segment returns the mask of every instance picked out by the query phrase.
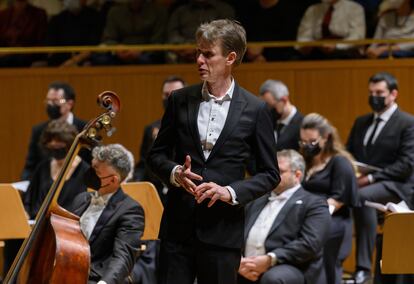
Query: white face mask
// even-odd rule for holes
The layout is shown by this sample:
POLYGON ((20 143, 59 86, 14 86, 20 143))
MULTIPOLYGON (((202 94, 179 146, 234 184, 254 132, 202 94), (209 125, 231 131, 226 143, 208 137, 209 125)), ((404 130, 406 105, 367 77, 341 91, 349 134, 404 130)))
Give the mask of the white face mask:
POLYGON ((80 0, 63 0, 63 5, 64 9, 71 11, 76 11, 80 9, 80 0))

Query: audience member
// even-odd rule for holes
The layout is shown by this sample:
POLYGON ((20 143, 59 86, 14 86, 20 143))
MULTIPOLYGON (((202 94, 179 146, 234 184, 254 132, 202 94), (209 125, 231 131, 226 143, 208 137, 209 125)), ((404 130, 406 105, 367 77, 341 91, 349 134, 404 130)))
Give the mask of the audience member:
POLYGON ((299 146, 298 142, 300 138, 300 129, 303 118, 303 116, 290 101, 289 96, 289 91, 287 87, 283 82, 276 80, 267 80, 261 85, 259 93, 261 97, 267 104, 271 108, 273 116, 273 127, 275 136, 277 143, 277 150, 288 149, 293 149, 298 150, 299 146))
POLYGON ((246 245, 239 270, 239 284, 250 283, 270 284, 274 283, 297 284, 303 283, 312 284, 326 284, 322 255, 322 250, 330 229, 330 217, 326 200, 303 189, 300 184, 303 178, 305 170, 305 163, 301 155, 293 150, 283 150, 277 153, 277 157, 281 178, 280 184, 271 192, 250 203, 246 207, 245 240, 246 245))
MULTIPOLYGON (((167 31, 167 42, 175 44, 194 43, 194 35, 198 26, 203 23, 218 19, 231 19, 235 18, 235 13, 232 7, 220 0, 189 0, 188 3, 178 7, 173 11, 168 22, 167 31)), ((194 49, 187 50, 183 50, 175 52, 168 52, 168 61, 173 62, 193 62, 195 57, 194 49)))
POLYGON ((80 224, 82 232, 89 241, 91 254, 91 263, 88 283, 108 284, 113 283, 127 283, 127 278, 135 262, 140 244, 140 239, 144 230, 144 212, 141 206, 122 191, 120 185, 131 171, 131 164, 124 147, 117 145, 97 146, 93 151, 92 167, 85 173, 84 178, 85 185, 89 188, 96 190, 94 193, 86 192, 78 195, 72 203, 70 210, 80 217, 80 224))
MULTIPOLYGON (((256 0, 254 1, 242 1, 238 6, 238 18, 246 30, 248 42, 277 41, 295 41, 299 24, 304 13, 310 4, 317 3, 313 0, 256 0)), ((246 54, 246 60, 252 62, 258 62, 280 60, 284 60, 292 58, 294 54, 294 49, 290 47, 286 48, 274 48, 248 47, 246 54)))
POLYGON ((366 30, 366 37, 371 39, 374 34, 376 25, 377 25, 378 19, 378 14, 380 3, 385 1, 379 0, 353 0, 356 2, 360 4, 364 9, 365 14, 366 30))
MULTIPOLYGON (((134 176, 134 180, 141 181, 148 181, 154 184, 164 205, 166 200, 166 195, 168 191, 168 187, 159 179, 153 174, 149 170, 147 166, 146 158, 149 153, 154 141, 158 134, 161 124, 161 120, 157 120, 150 124, 145 127, 142 141, 140 151, 140 159, 135 168, 134 176)), ((184 80, 177 76, 170 76, 165 79, 162 86, 162 99, 164 110, 166 107, 168 102, 168 98, 171 94, 174 91, 182 88, 186 85, 184 80)))
MULTIPOLYGON (((110 8, 107 16, 106 23, 103 33, 102 43, 110 45, 158 44, 165 41, 165 32, 167 17, 166 10, 154 3, 141 0, 132 0, 122 5, 116 5, 110 8)), ((135 50, 123 50, 108 54, 94 54, 92 63, 97 65, 116 64, 129 64, 154 63, 157 59, 155 53, 147 52, 143 52, 135 50)))
POLYGON ((169 187, 166 205, 161 226, 160 283, 193 283, 196 276, 198 283, 220 283, 233 284, 237 282, 237 272, 240 262, 240 254, 243 241, 244 205, 270 191, 278 184, 279 178, 276 161, 275 146, 270 115, 265 103, 239 86, 232 75, 233 68, 241 63, 246 47, 245 30, 237 23, 227 19, 213 21, 200 26, 196 32, 198 72, 203 83, 187 87, 176 91, 169 97, 168 104, 161 123, 161 127, 147 160, 151 170, 169 187), (248 159, 254 152, 257 163, 257 174, 249 179, 244 179, 248 159))
MULTIPOLYGON (((63 4, 64 6, 64 10, 56 16, 51 19, 48 26, 47 43, 50 46, 71 46, 94 45, 98 45, 100 41, 103 23, 100 14, 94 9, 86 6, 87 0, 65 0, 63 4)), ((63 53, 54 53, 48 56, 48 66, 73 66, 82 65, 83 61, 90 57, 90 52, 82 52, 71 55, 73 54, 63 53)))
POLYGON ((323 260, 325 268, 327 284, 340 284, 342 277, 342 263, 351 251, 352 239, 345 236, 351 236, 352 226, 351 207, 357 204, 357 185, 355 172, 351 162, 353 157, 346 151, 340 141, 336 130, 327 119, 316 113, 312 113, 305 116, 303 120, 300 132, 300 151, 304 156, 307 168, 306 176, 303 185, 305 189, 311 192, 322 196, 327 200, 332 217, 330 226, 328 239, 323 249, 323 260))
MULTIPOLYGON (((391 39, 414 38, 414 0, 403 0, 394 2, 396 6, 392 7, 388 6, 389 10, 385 11, 381 15, 374 35, 374 39, 391 39)), ((414 55, 414 42, 408 42, 406 43, 400 43, 392 44, 391 46, 382 44, 373 44, 367 49, 366 54, 368 58, 385 58, 390 55, 394 57, 408 57, 414 55)))
POLYGON ((347 148, 357 161, 381 168, 383 170, 360 175, 358 179, 359 191, 359 199, 362 206, 354 209, 356 236, 356 272, 355 277, 358 284, 370 280, 371 276, 371 261, 376 240, 377 218, 377 213, 375 209, 363 206, 366 200, 382 203, 404 201, 411 207, 412 187, 414 180, 413 170, 414 166, 414 117, 400 110, 396 102, 399 93, 398 88, 398 83, 394 76, 388 73, 382 72, 374 75, 369 79, 368 89, 369 93, 369 104, 374 112, 358 117, 355 121, 348 139, 347 148))
POLYGON ((60 13, 63 10, 64 2, 68 0, 61 1, 63 0, 29 0, 29 3, 36 7, 43 9, 46 13, 49 19, 54 16, 55 16, 60 13))
MULTIPOLYGON (((86 123, 74 116, 72 112, 75 102, 75 93, 73 89, 69 84, 58 82, 54 82, 49 85, 46 97, 46 110, 49 120, 36 125, 32 128, 32 132, 25 164, 24 168, 21 175, 21 180, 29 180, 31 177, 36 167, 45 156, 40 147, 39 143, 41 134, 48 124, 50 120, 62 120, 74 125, 78 131, 82 130, 86 123)), ((90 162, 90 151, 83 151, 80 155, 85 161, 90 162)))
MULTIPOLYGON (((47 17, 45 11, 35 7, 27 2, 27 0, 13 0, 12 4, 7 8, 3 10, 0 10, 0 47, 23 47, 43 45, 45 41, 47 25, 47 17)), ((32 62, 39 57, 31 54, 0 54, 0 67, 22 67, 31 66, 32 62)))
MULTIPOLYGON (((353 40, 364 39, 366 30, 363 6, 349 0, 324 0, 322 3, 314 4, 307 9, 302 19, 298 30, 297 41, 302 42, 306 42, 318 40, 338 39, 347 40, 353 40)), ((354 45, 346 44, 327 44, 320 47, 314 47, 308 46, 299 48, 299 52, 304 56, 309 58, 348 58, 360 56, 360 49, 354 45)))

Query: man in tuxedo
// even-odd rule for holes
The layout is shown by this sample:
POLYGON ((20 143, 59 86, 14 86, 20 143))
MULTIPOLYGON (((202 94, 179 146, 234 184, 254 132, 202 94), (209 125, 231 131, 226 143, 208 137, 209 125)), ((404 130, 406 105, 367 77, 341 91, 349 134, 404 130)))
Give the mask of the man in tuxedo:
MULTIPOLYGON (((165 200, 168 189, 161 181, 148 170, 146 159, 147 156, 159 131, 161 124, 161 120, 156 120, 150 124, 145 127, 142 141, 140 151, 140 159, 135 167, 134 174, 134 180, 139 181, 148 181, 154 184, 155 188, 156 187, 162 202, 165 204, 165 200)), ((168 98, 171 94, 175 90, 183 88, 186 84, 182 78, 173 75, 166 78, 162 85, 162 99, 164 110, 166 107, 168 102, 168 98)))
POLYGON ((277 151, 284 149, 293 149, 298 150, 299 146, 298 142, 300 138, 300 128, 303 118, 303 116, 290 101, 289 96, 289 91, 287 87, 283 82, 276 80, 272 80, 268 79, 260 86, 260 96, 268 105, 271 108, 273 116, 273 128, 277 143, 277 151))
POLYGON ((294 150, 283 150, 277 153, 277 157, 281 178, 281 182, 272 192, 265 195, 247 205, 246 210, 245 238, 246 242, 244 254, 239 270, 239 284, 257 283, 264 284, 278 283, 293 284, 305 283, 310 284, 317 284, 326 283, 325 274, 322 259, 322 249, 329 232, 330 216, 326 200, 304 190, 300 184, 304 175, 305 165, 303 157, 294 150))
POLYGON ((123 283, 128 276, 135 262, 144 228, 144 211, 139 204, 124 193, 120 187, 121 182, 124 181, 131 169, 131 164, 124 147, 112 143, 111 145, 96 147, 93 151, 92 167, 85 175, 84 179, 87 187, 97 190, 93 193, 87 192, 79 194, 75 199, 71 207, 71 211, 80 217, 81 230, 89 241, 91 254, 91 262, 89 278, 89 283, 107 284, 114 283, 123 283))
POLYGON ((274 188, 279 181, 275 150, 275 140, 273 136, 270 113, 265 103, 239 86, 232 75, 233 68, 240 63, 246 49, 246 41, 245 32, 242 26, 232 20, 216 20, 199 26, 196 33, 198 72, 203 83, 183 88, 172 93, 162 120, 161 127, 147 160, 151 170, 169 187, 166 205, 161 226, 160 283, 192 284, 196 276, 199 284, 215 283, 232 284, 236 283, 243 239, 244 211, 243 206, 274 188), (247 162, 253 152, 257 162, 257 174, 248 179, 244 179, 247 162))
MULTIPOLYGON (((74 116, 72 112, 75 102, 76 95, 73 89, 69 84, 60 82, 53 82, 48 86, 48 90, 45 101, 46 105, 46 110, 49 120, 41 123, 33 127, 27 155, 25 165, 21 175, 21 180, 30 180, 31 176, 39 162, 46 157, 40 148, 39 141, 40 137, 50 120, 59 119, 74 125, 79 132, 83 129, 86 123, 74 116)), ((90 162, 90 151, 84 150, 79 154, 86 162, 90 162)))
POLYGON ((361 284, 370 279, 371 260, 376 238, 377 215, 375 209, 362 206, 366 200, 382 203, 405 201, 410 207, 412 186, 414 179, 413 173, 414 163, 414 117, 400 110, 396 102, 398 94, 398 82, 390 73, 381 72, 374 75, 369 79, 369 103, 373 112, 357 118, 351 130, 347 145, 348 151, 359 161, 383 169, 366 175, 361 175, 358 179, 361 207, 354 210, 357 244, 356 281, 361 284))

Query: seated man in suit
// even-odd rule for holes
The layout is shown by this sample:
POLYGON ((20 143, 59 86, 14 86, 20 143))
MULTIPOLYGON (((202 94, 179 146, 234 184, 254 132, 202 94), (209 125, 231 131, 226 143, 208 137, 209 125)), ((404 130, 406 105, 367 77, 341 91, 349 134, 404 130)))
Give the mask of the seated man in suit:
POLYGON ((256 283, 264 284, 271 283, 298 284, 302 283, 313 284, 321 284, 326 283, 322 259, 322 249, 329 232, 330 224, 330 216, 326 200, 304 190, 300 184, 304 175, 305 165, 303 157, 297 152, 293 150, 282 150, 277 156, 281 178, 281 182, 274 190, 249 204, 246 208, 246 214, 245 233, 246 245, 239 269, 239 284, 256 283))
MULTIPOLYGON (((414 165, 414 117, 400 110, 396 102, 398 94, 398 82, 391 74, 383 72, 373 75, 369 80, 369 103, 373 112, 357 118, 354 123, 348 140, 347 147, 356 160, 383 169, 366 175, 361 175, 358 179, 360 203, 362 207, 366 200, 382 203, 393 202, 397 203, 403 200, 410 206, 414 177, 413 173, 414 165)), ((357 247, 356 276, 356 283, 365 283, 370 277, 371 261, 376 239, 377 215, 375 209, 367 207, 354 208, 357 247)))
POLYGON ((298 142, 300 139, 300 126, 304 117, 289 100, 289 91, 287 87, 283 82, 276 80, 267 80, 260 86, 260 96, 272 109, 274 127, 274 131, 277 143, 277 150, 290 149, 298 150, 299 146, 298 142))
MULTIPOLYGON (((74 108, 76 95, 73 89, 69 84, 60 82, 53 82, 48 86, 48 90, 45 101, 47 114, 50 120, 38 124, 33 127, 28 151, 24 168, 20 179, 29 181, 36 167, 46 156, 41 149, 40 144, 40 137, 43 131, 51 120, 55 120, 57 119, 68 122, 70 124, 75 126, 79 132, 83 129, 86 123, 73 115, 72 110, 74 108)), ((86 162, 90 162, 90 151, 86 151, 82 150, 80 155, 86 162)))
POLYGON ((91 264, 89 278, 89 283, 107 284, 114 283, 123 283, 128 276, 134 264, 140 244, 140 239, 144 229, 144 212, 141 206, 123 192, 120 186, 131 170, 131 165, 128 155, 123 146, 111 145, 96 147, 93 151, 92 167, 85 175, 84 180, 87 187, 97 190, 93 193, 87 192, 78 195, 72 204, 71 211, 79 216, 82 232, 89 241, 91 253, 91 264))

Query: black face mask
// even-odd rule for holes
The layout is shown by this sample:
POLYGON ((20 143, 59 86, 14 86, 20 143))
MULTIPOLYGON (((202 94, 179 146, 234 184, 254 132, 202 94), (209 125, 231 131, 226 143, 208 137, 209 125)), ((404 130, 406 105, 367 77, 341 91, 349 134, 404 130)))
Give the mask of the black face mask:
POLYGON ((48 117, 53 120, 56 119, 60 118, 62 115, 60 111, 60 106, 53 104, 54 105, 48 104, 47 105, 47 109, 46 109, 48 117))
POLYGON ((100 178, 96 173, 93 167, 91 167, 84 173, 83 180, 84 184, 89 188, 91 189, 98 190, 101 188, 108 186, 110 184, 102 185, 101 180, 112 176, 112 175, 100 178))
POLYGON ((301 149, 303 154, 305 158, 306 159, 310 159, 314 157, 320 153, 321 151, 321 147, 319 146, 319 142, 315 144, 308 144, 301 146, 301 149))
POLYGON ((60 160, 64 159, 67 153, 67 149, 64 147, 62 148, 53 148, 55 149, 50 148, 46 148, 46 152, 48 156, 57 159, 55 160, 60 160))
POLYGON ((377 96, 370 95, 369 98, 369 104, 374 112, 379 112, 383 111, 386 107, 385 102, 385 97, 377 96))

